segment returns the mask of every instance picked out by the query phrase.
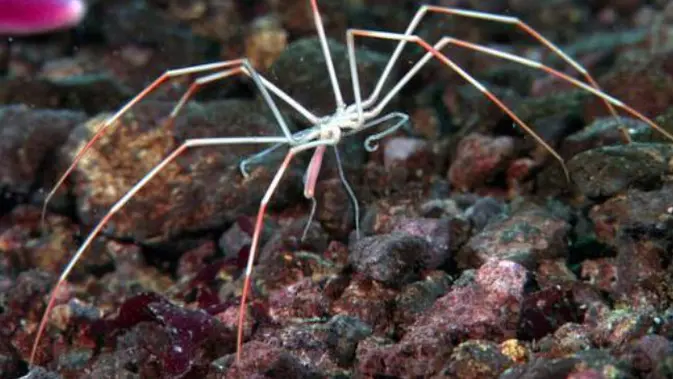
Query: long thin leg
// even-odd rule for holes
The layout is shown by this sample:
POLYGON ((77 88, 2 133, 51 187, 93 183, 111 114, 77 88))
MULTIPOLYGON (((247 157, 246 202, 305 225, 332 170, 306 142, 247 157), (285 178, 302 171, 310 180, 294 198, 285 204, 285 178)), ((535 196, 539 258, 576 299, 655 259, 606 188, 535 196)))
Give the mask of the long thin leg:
POLYGON ((316 212, 317 204, 315 197, 315 188, 318 179, 324 156, 327 147, 323 145, 316 148, 305 173, 304 188, 304 197, 311 200, 311 210, 306 225, 302 234, 302 240, 304 240, 307 234, 316 212))
MULTIPOLYGON (((602 92, 597 83, 587 70, 578 62, 565 53, 553 43, 520 19, 516 17, 505 16, 483 12, 438 6, 426 5, 422 5, 414 16, 408 26, 404 34, 406 36, 411 36, 425 15, 430 12, 495 22, 497 23, 513 25, 532 37, 572 67, 586 79, 588 84, 596 90, 602 92)), ((366 108, 376 102, 381 93, 383 86, 390 75, 393 66, 399 58, 404 47, 411 40, 397 39, 399 43, 390 58, 373 92, 361 105, 366 108)), ((610 102, 605 99, 602 99, 613 116, 617 119, 619 118, 614 108, 610 102)))
POLYGON ((377 140, 386 136, 396 131, 402 127, 408 125, 409 117, 407 114, 400 112, 392 112, 370 121, 358 129, 353 130, 343 134, 343 137, 351 136, 362 132, 368 129, 379 125, 394 118, 400 118, 398 122, 387 128, 382 132, 372 135, 365 140, 365 149, 369 152, 374 152, 379 146, 372 144, 377 140), (378 138, 375 136, 379 136, 387 130, 392 130, 378 138))
POLYGON ((364 144, 365 148, 368 152, 372 152, 378 150, 378 141, 398 131, 402 126, 408 125, 409 117, 408 115, 402 113, 396 112, 388 115, 400 117, 400 120, 396 123, 380 132, 373 134, 366 138, 364 144))
MULTIPOLYGON (((486 96, 491 101, 501 109, 517 124, 548 151, 561 165, 567 180, 570 181, 570 177, 564 161, 561 156, 538 135, 495 95, 482 84, 453 61, 421 38, 417 36, 410 36, 397 33, 380 32, 374 31, 354 29, 347 30, 347 38, 352 38, 356 35, 367 37, 392 40, 404 40, 415 43, 424 48, 429 53, 457 73, 486 96)), ((371 112, 367 117, 374 117, 383 110, 387 103, 401 87, 405 79, 401 80, 371 112)), ((424 56, 419 63, 426 61, 424 56)), ((415 72, 413 67, 410 73, 415 72)))
MULTIPOLYGON (((311 208, 307 222, 302 235, 302 240, 305 239, 316 211, 317 205, 315 198, 315 188, 320 168, 325 151, 325 146, 319 146, 315 151, 311 161, 307 170, 304 193, 305 197, 311 201, 311 208)), ((355 220, 356 237, 360 238, 360 230, 359 221, 360 219, 359 204, 356 196, 345 175, 339 152, 337 146, 333 146, 339 178, 347 193, 354 207, 354 216, 355 220)))
POLYGON ((70 273, 83 254, 109 221, 127 202, 167 165, 188 149, 196 147, 217 146, 236 144, 252 144, 261 143, 265 144, 282 143, 290 143, 286 137, 242 137, 240 138, 213 138, 191 139, 187 140, 166 157, 141 179, 120 199, 116 202, 93 229, 65 267, 51 292, 47 305, 39 325, 30 356, 29 365, 33 364, 39 343, 49 318, 49 315, 55 304, 56 296, 59 289, 67 279, 70 273))
MULTIPOLYGON (((244 177, 248 176, 247 166, 251 163, 255 161, 263 159, 266 156, 279 148, 286 144, 276 144, 253 155, 242 160, 239 165, 239 169, 244 177)), ((300 140, 304 138, 317 131, 317 128, 308 128, 298 132, 293 135, 295 141, 300 140)))
POLYGON ((319 120, 317 116, 312 113, 281 90, 269 82, 260 74, 254 69, 247 59, 243 59, 241 65, 235 68, 198 78, 192 83, 176 105, 170 115, 170 119, 174 119, 181 110, 195 94, 200 89, 205 85, 213 82, 222 80, 231 76, 243 74, 251 78, 262 95, 265 102, 271 110, 283 134, 290 140, 294 140, 294 137, 278 108, 275 102, 268 92, 270 90, 295 110, 301 114, 311 123, 317 123, 319 120))
POLYGON ((316 29, 326 62, 328 72, 333 89, 337 109, 343 109, 345 105, 336 74, 324 28, 321 15, 318 8, 317 0, 311 0, 311 6, 316 27, 316 29))
POLYGON ((44 231, 46 210, 51 200, 63 183, 75 168, 84 155, 102 136, 106 129, 113 125, 118 119, 132 107, 142 100, 159 87, 170 79, 193 74, 227 68, 242 64, 242 59, 233 60, 194 66, 190 67, 166 71, 119 110, 103 124, 94 135, 80 151, 76 155, 72 162, 47 195, 43 204, 41 219, 41 227, 44 231))
MULTIPOLYGON (((314 196, 316 184, 325 149, 318 147, 315 151, 307 170, 307 172, 304 189, 304 196, 312 202, 311 208, 306 226, 302 234, 302 240, 306 237, 317 208, 317 203, 314 196)), ((343 135, 345 137, 349 136, 380 124, 394 118, 401 118, 398 122, 383 131, 368 137, 365 141, 364 147, 367 151, 372 152, 376 150, 379 146, 375 142, 384 137, 393 133, 408 122, 409 116, 400 112, 394 112, 373 120, 364 125, 359 129, 350 132, 343 135)), ((339 177, 352 202, 354 207, 356 235, 359 239, 360 234, 359 219, 359 204, 356 196, 345 176, 341 159, 337 148, 335 145, 334 150, 339 177)))
MULTIPOLYGON (((543 71, 559 79, 563 80, 600 98, 604 101, 626 112, 632 116, 644 122, 654 129, 673 141, 673 135, 657 124, 652 120, 621 101, 601 91, 566 74, 541 63, 509 53, 451 37, 444 37, 433 46, 437 51, 450 44, 511 61, 536 69, 543 71)), ((398 82, 372 111, 375 114, 383 109, 420 68, 435 55, 429 51, 398 82)))
POLYGON ((352 202, 354 209, 354 217, 356 233, 356 238, 360 238, 360 216, 359 203, 354 191, 353 190, 346 177, 345 174, 337 146, 334 146, 333 148, 337 164, 337 168, 340 179, 341 182, 348 194, 352 202))
POLYGON ((246 268, 243 288, 241 298, 239 311, 237 337, 237 347, 236 360, 240 363, 242 351, 244 322, 245 322, 246 304, 251 284, 251 278, 253 267, 257 252, 262 228, 263 220, 268 204, 293 157, 298 153, 302 151, 326 145, 332 145, 337 141, 323 140, 300 145, 290 149, 284 159, 260 203, 254 229, 246 268))
POLYGON ((258 74, 245 58, 232 60, 172 70, 167 71, 137 95, 101 125, 94 135, 77 154, 67 169, 53 187, 46 197, 42 208, 41 227, 44 230, 46 212, 48 205, 58 189, 72 172, 85 154, 110 126, 114 125, 117 120, 134 106, 167 81, 174 78, 210 71, 226 69, 223 71, 199 78, 193 82, 169 115, 169 122, 173 121, 177 116, 179 112, 199 88, 208 83, 224 79, 237 74, 244 74, 250 77, 256 85, 262 95, 264 100, 274 115, 276 121, 286 138, 294 140, 293 135, 268 91, 271 91, 314 124, 318 122, 318 118, 277 87, 258 74))
POLYGON ((276 150, 286 144, 275 144, 270 147, 263 150, 257 153, 242 160, 239 164, 239 170, 242 176, 248 178, 249 174, 247 167, 250 163, 261 160, 262 159, 276 150))
POLYGON ((649 118, 617 99, 564 73, 536 61, 524 58, 495 49, 465 41, 450 37, 446 37, 439 41, 442 45, 451 44, 508 60, 545 72, 599 97, 612 106, 618 107, 632 116, 646 123, 651 127, 673 141, 673 135, 668 132, 649 118))

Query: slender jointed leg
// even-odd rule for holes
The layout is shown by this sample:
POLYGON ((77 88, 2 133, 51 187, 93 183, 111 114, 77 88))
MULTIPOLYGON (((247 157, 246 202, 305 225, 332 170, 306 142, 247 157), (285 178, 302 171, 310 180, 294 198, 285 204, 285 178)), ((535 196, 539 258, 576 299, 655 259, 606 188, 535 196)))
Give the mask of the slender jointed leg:
POLYGON ((334 146, 333 149, 335 156, 337 167, 338 172, 340 180, 350 199, 354 208, 354 217, 356 234, 356 238, 360 239, 360 214, 359 203, 354 191, 346 178, 339 152, 338 147, 334 146))
MULTIPOLYGON (((565 53, 557 46, 523 21, 516 17, 512 17, 489 13, 455 8, 427 5, 423 5, 418 10, 407 27, 404 36, 412 36, 423 18, 429 13, 439 13, 454 16, 496 22, 496 23, 512 25, 518 28, 536 40, 572 67, 586 79, 588 84, 596 90, 602 92, 596 81, 584 67, 578 62, 565 53)), ((392 68, 400 56, 403 49, 407 42, 412 42, 411 40, 403 39, 396 39, 399 41, 384 70, 373 92, 367 99, 363 101, 363 107, 368 107, 374 104, 380 95, 384 84, 392 72, 392 68)), ((611 114, 619 121, 619 117, 612 104, 604 98, 603 100, 611 114)))
POLYGON ((564 73, 536 61, 524 58, 495 49, 461 40, 449 37, 445 37, 439 41, 438 45, 440 50, 444 45, 450 44, 471 49, 472 50, 511 61, 536 69, 543 71, 557 78, 567 82, 578 88, 582 89, 600 98, 605 102, 624 111, 634 117, 644 122, 654 129, 673 141, 673 135, 668 132, 649 118, 617 99, 564 73))
POLYGON ((242 351, 243 334, 247 303, 251 284, 251 279, 254 263, 259 245, 259 241, 263 224, 263 220, 268 204, 285 172, 289 166, 293 158, 297 153, 314 148, 320 148, 329 145, 333 145, 337 141, 327 140, 320 140, 291 148, 280 166, 260 203, 257 215, 250 248, 250 252, 246 266, 244 282, 240 303, 238 322, 237 339, 237 347, 236 360, 240 363, 242 351))
POLYGON ((131 108, 150 94, 166 82, 172 79, 184 76, 217 70, 227 69, 241 64, 243 59, 232 60, 194 66, 190 67, 166 71, 120 109, 104 123, 100 127, 94 135, 80 151, 76 155, 72 162, 47 195, 43 204, 41 219, 41 227, 44 231, 46 210, 51 200, 61 186, 77 165, 84 155, 102 136, 105 131, 110 127, 124 114, 131 108))
POLYGON ((257 153, 242 160, 239 164, 239 171, 241 172, 242 176, 248 178, 249 174, 247 166, 252 163, 263 159, 270 154, 279 148, 286 144, 275 144, 270 147, 263 150, 257 153))
POLYGON ((115 124, 117 120, 134 106, 145 98, 152 92, 171 79, 210 71, 223 70, 209 75, 198 78, 192 83, 170 114, 168 122, 172 123, 185 105, 198 90, 206 84, 225 79, 234 75, 244 74, 251 78, 259 90, 266 104, 270 108, 279 127, 287 139, 293 140, 293 135, 268 91, 272 92, 313 123, 317 122, 318 118, 299 104, 288 95, 257 73, 245 58, 232 60, 167 71, 163 74, 126 104, 104 123, 101 126, 83 148, 78 152, 70 165, 45 198, 42 210, 41 223, 44 231, 46 208, 56 192, 75 168, 84 155, 104 133, 110 127, 115 124))
POLYGON ((40 339, 45 330, 49 315, 55 304, 56 299, 56 295, 74 267, 81 257, 112 217, 139 191, 164 168, 187 150, 195 147, 218 146, 237 144, 264 144, 289 143, 286 137, 235 137, 231 138, 213 138, 191 139, 187 140, 165 158, 141 179, 120 199, 116 202, 93 229, 65 267, 50 294, 46 308, 39 325, 30 356, 29 364, 33 365, 40 339))
POLYGON ((347 39, 352 40, 355 36, 359 36, 400 41, 404 40, 415 43, 422 47, 428 52, 396 85, 375 108, 367 112, 372 115, 380 113, 392 98, 410 78, 415 73, 429 60, 428 54, 436 58, 462 77, 469 83, 476 88, 504 112, 517 124, 548 151, 561 165, 567 180, 570 181, 570 177, 564 161, 561 156, 538 135, 505 104, 494 94, 476 79, 468 73, 452 60, 436 49, 438 48, 432 46, 418 36, 412 35, 411 36, 397 33, 382 32, 354 29, 347 30, 347 39))
POLYGON ((405 126, 408 126, 409 118, 407 114, 400 112, 392 112, 375 119, 365 124, 359 129, 345 133, 344 132, 344 137, 351 136, 360 133, 390 120, 397 118, 400 118, 396 123, 386 128, 382 131, 368 137, 365 141, 364 147, 369 152, 377 151, 378 146, 375 142, 395 132, 405 126))
POLYGON ((337 109, 341 109, 345 107, 345 104, 336 74, 327 39, 325 33, 324 26, 322 22, 322 18, 317 4, 317 0, 311 0, 311 6, 316 28, 323 53, 325 58, 329 76, 332 86, 337 109))

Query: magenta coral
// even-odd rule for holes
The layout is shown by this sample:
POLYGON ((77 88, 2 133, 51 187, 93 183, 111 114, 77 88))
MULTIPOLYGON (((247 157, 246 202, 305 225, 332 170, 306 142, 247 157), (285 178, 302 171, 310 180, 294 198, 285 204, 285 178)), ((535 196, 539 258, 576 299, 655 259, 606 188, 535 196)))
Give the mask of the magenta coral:
POLYGON ((62 29, 74 26, 79 23, 84 16, 86 7, 82 0, 0 0, 0 35, 18 36, 35 34, 62 29))

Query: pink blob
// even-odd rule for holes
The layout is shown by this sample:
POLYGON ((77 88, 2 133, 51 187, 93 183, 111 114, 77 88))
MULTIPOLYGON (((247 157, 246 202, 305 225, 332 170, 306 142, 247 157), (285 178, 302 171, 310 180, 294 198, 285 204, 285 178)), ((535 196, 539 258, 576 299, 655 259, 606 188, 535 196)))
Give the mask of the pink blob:
POLYGON ((0 0, 0 35, 16 36, 38 34, 72 27, 78 24, 82 19, 86 12, 86 7, 82 0, 0 0))

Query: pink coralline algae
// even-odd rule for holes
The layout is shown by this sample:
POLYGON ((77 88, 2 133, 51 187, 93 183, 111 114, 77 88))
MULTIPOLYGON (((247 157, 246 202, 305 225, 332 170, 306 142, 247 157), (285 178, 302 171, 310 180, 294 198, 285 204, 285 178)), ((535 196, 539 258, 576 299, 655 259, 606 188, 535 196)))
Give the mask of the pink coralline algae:
POLYGON ((85 15, 86 7, 82 0, 0 0, 0 34, 12 36, 30 35, 68 28, 77 25, 85 15))

